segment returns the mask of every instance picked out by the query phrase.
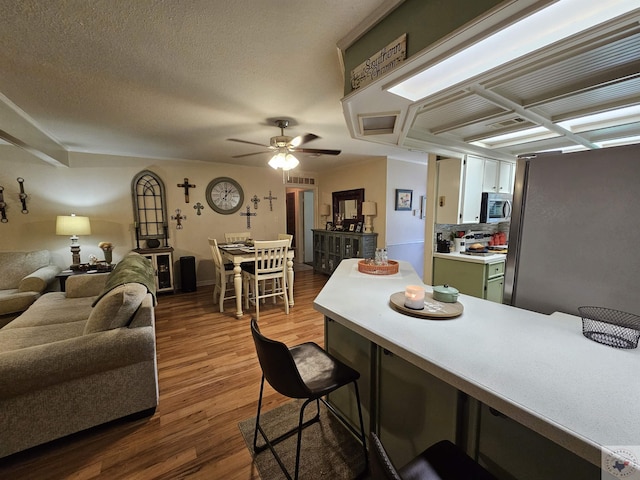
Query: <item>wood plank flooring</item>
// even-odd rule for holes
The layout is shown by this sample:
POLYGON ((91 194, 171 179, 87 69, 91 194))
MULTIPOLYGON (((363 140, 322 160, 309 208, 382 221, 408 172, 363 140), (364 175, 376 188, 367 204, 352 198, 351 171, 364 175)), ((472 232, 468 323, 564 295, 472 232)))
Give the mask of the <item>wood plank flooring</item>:
MULTIPOLYGON (((160 296, 156 312, 156 326, 160 396, 159 405, 154 415, 143 419, 116 421, 0 460, 0 479, 236 479, 241 480, 260 479, 237 426, 238 422, 255 415, 261 374, 250 332, 251 309, 242 319, 235 319, 235 300, 225 301, 225 313, 220 313, 212 298, 213 287, 198 287, 198 292, 160 296)), ((260 326, 265 335, 279 339, 290 345, 312 340, 323 346, 323 316, 313 309, 312 301, 329 278, 306 269, 295 273, 295 305, 286 316, 281 300, 274 306, 269 299, 260 309, 260 326)), ((264 408, 271 409, 288 400, 266 387, 264 408)), ((126 392, 114 392, 114 399, 126 392)), ((106 397, 105 402, 116 401, 106 397)))

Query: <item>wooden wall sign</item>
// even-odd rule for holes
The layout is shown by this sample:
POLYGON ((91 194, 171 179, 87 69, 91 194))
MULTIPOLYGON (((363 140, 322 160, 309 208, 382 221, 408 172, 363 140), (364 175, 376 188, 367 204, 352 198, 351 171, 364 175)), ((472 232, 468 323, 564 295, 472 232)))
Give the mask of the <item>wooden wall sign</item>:
POLYGON ((351 71, 351 85, 354 90, 364 86, 374 81, 384 74, 396 68, 403 63, 407 56, 406 47, 406 42, 407 34, 405 33, 351 71))

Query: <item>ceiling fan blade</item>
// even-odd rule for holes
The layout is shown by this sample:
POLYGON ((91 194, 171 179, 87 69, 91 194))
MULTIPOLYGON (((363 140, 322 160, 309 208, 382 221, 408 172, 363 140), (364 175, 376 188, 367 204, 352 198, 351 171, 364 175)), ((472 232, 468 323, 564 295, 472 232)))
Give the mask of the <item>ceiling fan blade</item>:
POLYGON ((247 144, 254 145, 266 148, 269 148, 269 145, 266 145, 254 142, 242 140, 240 139, 229 138, 226 140, 247 144))
POLYGON ((296 147, 303 144, 319 138, 317 135, 309 133, 306 134, 294 137, 290 143, 291 146, 295 148, 296 147))
POLYGON ((341 150, 319 149, 297 148, 293 152, 310 153, 329 155, 339 155, 341 152, 341 150))
POLYGON ((257 152, 245 154, 232 156, 232 158, 240 158, 245 157, 262 154, 267 153, 271 153, 268 151, 260 151, 262 152, 257 152))

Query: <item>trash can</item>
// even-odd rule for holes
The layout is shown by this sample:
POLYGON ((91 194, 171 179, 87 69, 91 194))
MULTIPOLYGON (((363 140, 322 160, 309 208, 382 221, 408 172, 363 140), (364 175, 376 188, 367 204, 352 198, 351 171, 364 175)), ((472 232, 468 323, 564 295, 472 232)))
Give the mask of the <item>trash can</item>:
POLYGON ((181 288, 182 292, 192 292, 196 291, 196 281, 195 258, 194 256, 184 256, 180 258, 181 284, 181 288))

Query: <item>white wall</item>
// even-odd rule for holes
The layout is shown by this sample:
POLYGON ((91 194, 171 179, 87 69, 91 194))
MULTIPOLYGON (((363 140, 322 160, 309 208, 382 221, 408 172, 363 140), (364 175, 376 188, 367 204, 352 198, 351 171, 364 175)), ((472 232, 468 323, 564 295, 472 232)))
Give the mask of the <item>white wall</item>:
POLYGON ((424 263, 425 218, 420 219, 420 196, 426 196, 427 176, 427 165, 392 159, 388 159, 387 166, 387 174, 386 245, 389 258, 396 260, 402 260, 410 262, 419 276, 423 278, 424 263), (404 189, 413 190, 412 211, 395 211, 395 205, 396 189, 404 189))
MULTIPOLYGON (((174 263, 178 265, 180 256, 195 256, 198 284, 213 283, 213 266, 207 240, 209 236, 222 240, 225 231, 243 231, 247 229, 246 218, 238 214, 222 215, 215 212, 208 206, 205 197, 206 187, 210 181, 219 176, 229 176, 238 181, 244 189, 245 205, 251 205, 251 212, 258 215, 251 218, 251 230, 253 239, 273 238, 286 228, 285 189, 281 174, 268 167, 260 168, 187 161, 170 161, 71 153, 71 167, 54 167, 34 158, 23 150, 12 146, 0 146, 0 185, 4 187, 4 195, 9 223, 0 223, 0 251, 26 251, 38 249, 50 249, 57 265, 66 269, 71 262, 70 242, 68 238, 55 235, 55 216, 74 213, 91 217, 92 234, 80 238, 82 262, 87 261, 90 253, 102 259, 104 254, 97 246, 100 241, 111 241, 115 246, 113 258, 115 262, 136 246, 133 228, 133 209, 130 182, 139 171, 149 168, 165 182, 167 207, 169 218, 179 208, 187 217, 181 230, 176 229, 176 222, 169 219, 169 243, 174 249, 174 263), (24 177, 29 214, 21 214, 16 177, 24 177), (190 191, 190 204, 185 203, 184 190, 176 186, 186 178, 197 187, 190 191), (270 192, 278 199, 273 201, 273 212, 268 209, 268 201, 261 199, 270 192), (255 193, 261 200, 258 210, 254 210, 250 199, 255 193), (193 207, 197 201, 206 206, 199 217, 193 207)), ((175 279, 179 284, 179 271, 175 279)))

